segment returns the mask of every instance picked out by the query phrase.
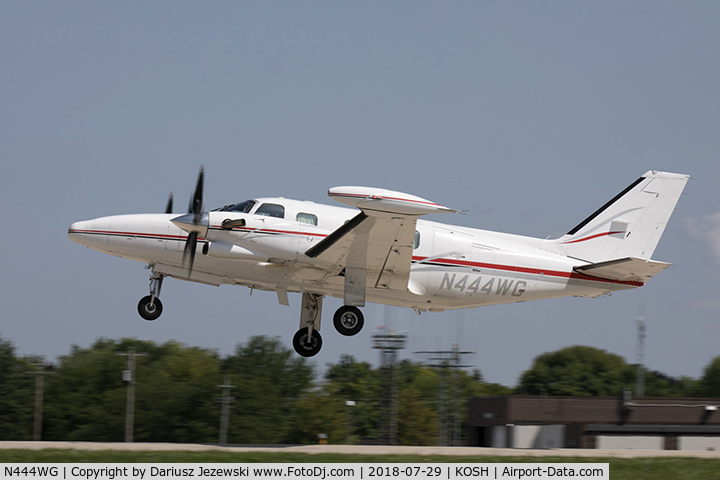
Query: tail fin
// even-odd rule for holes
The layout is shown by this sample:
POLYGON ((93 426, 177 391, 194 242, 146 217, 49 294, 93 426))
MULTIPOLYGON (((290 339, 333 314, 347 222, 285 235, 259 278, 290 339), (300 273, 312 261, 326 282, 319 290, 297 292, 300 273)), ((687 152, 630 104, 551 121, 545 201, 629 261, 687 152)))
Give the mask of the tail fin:
POLYGON ((689 176, 664 172, 649 171, 611 200, 562 237, 554 241, 568 256, 592 263, 631 257, 635 258, 650 259, 684 188, 689 176))

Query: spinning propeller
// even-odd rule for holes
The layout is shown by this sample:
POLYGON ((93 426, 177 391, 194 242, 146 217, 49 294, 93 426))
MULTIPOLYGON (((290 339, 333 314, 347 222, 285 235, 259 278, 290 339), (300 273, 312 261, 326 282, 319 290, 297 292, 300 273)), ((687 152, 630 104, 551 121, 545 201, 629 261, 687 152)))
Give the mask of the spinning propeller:
POLYGON ((165 213, 168 214, 172 214, 173 206, 173 194, 174 193, 170 192, 167 203, 165 213))
MULTIPOLYGON (((192 272, 197 245, 198 235, 206 236, 209 223, 209 218, 207 213, 203 212, 203 195, 204 173, 204 167, 201 166, 195 190, 193 195, 190 200, 188 214, 177 217, 171 220, 175 225, 189 233, 185 244, 183 256, 183 267, 188 266, 188 279, 192 272)), ((166 213, 171 213, 172 207, 172 193, 169 199, 166 213)))

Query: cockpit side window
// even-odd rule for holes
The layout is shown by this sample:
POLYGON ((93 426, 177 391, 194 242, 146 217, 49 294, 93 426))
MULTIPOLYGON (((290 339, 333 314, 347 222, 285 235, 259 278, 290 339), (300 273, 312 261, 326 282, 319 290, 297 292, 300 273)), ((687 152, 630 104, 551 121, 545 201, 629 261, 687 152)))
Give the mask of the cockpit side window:
POLYGON ((257 215, 269 216, 279 218, 284 218, 285 210, 283 206, 281 205, 269 203, 263 203, 255 212, 256 216, 257 215))
POLYGON ((227 205, 217 210, 219 211, 231 211, 235 212, 248 213, 252 208, 256 202, 252 200, 248 200, 232 205, 227 205))
POLYGON ((304 223, 317 226, 316 225, 318 224, 318 219, 316 215, 308 213, 298 213, 296 216, 296 221, 302 223, 304 223))

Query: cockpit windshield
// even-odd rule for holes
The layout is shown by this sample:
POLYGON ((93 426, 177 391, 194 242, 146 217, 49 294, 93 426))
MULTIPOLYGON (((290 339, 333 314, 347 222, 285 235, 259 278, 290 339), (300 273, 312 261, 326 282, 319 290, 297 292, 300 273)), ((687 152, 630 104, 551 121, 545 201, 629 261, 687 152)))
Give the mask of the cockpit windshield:
POLYGON ((214 211, 230 211, 244 213, 248 213, 256 203, 255 201, 251 200, 247 200, 233 205, 227 205, 223 207, 214 211))

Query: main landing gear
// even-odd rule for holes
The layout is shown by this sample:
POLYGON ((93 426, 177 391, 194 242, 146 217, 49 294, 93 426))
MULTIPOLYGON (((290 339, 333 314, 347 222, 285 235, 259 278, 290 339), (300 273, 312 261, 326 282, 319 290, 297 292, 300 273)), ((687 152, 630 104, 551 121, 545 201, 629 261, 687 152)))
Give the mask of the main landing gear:
POLYGON ((341 306, 335 313, 333 319, 334 326, 339 333, 346 336, 354 336, 360 332, 364 324, 364 317, 361 311, 356 306, 341 306))
POLYGON ((150 278, 150 295, 143 297, 138 304, 138 312, 143 319, 150 321, 156 320, 162 313, 163 307, 159 297, 164 276, 153 272, 150 278))
MULTIPOLYGON (((304 292, 302 298, 300 328, 293 337, 293 347, 298 354, 304 357, 311 357, 317 354, 322 346, 322 338, 319 332, 323 296, 304 292)), ((334 313, 333 324, 339 333, 346 336, 353 336, 360 332, 364 324, 364 316, 358 308, 353 306, 342 306, 334 313)))
MULTIPOLYGON (((323 341, 320 332, 320 322, 322 307, 323 295, 304 292, 302 297, 300 328, 293 337, 292 343, 296 352, 303 357, 313 357, 320 351, 323 341)), ((143 319, 150 321, 156 320, 162 314, 163 306, 159 298, 164 275, 153 272, 150 277, 150 294, 142 298, 138 304, 138 312, 143 319)), ((362 313, 357 307, 345 305, 339 308, 333 316, 333 323, 336 330, 344 336, 353 336, 360 332, 364 324, 364 317, 362 313)))

